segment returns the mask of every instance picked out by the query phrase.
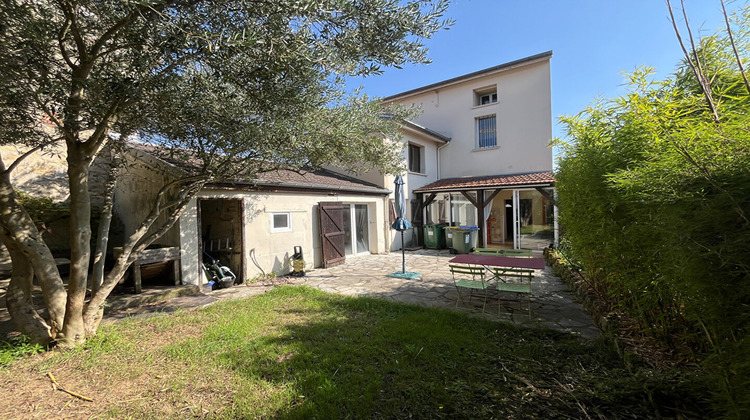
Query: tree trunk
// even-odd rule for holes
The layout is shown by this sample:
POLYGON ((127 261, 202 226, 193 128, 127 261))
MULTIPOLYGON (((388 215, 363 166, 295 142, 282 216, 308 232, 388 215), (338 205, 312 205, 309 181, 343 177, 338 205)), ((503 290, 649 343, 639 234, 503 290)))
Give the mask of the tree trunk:
POLYGON ((92 158, 82 144, 75 142, 68 142, 68 173, 70 193, 70 240, 71 256, 70 273, 68 283, 68 296, 64 323, 60 345, 67 347, 72 347, 85 342, 86 335, 83 320, 83 311, 89 270, 91 230, 91 205, 88 180, 89 168, 92 158))
POLYGON ((31 264, 42 289, 44 301, 48 311, 48 321, 52 338, 56 337, 63 327, 64 322, 66 293, 53 256, 31 218, 19 201, 10 181, 10 175, 5 169, 4 164, 0 158, 0 222, 8 232, 8 240, 13 242, 23 254, 27 262, 31 264))
POLYGON ((206 179, 202 179, 192 184, 184 187, 170 205, 162 206, 161 202, 169 186, 164 187, 157 197, 149 215, 134 233, 129 236, 122 247, 122 254, 118 256, 113 268, 106 276, 99 290, 94 293, 85 310, 83 317, 87 334, 93 334, 97 329, 103 314, 102 308, 104 303, 114 287, 122 277, 135 259, 135 255, 173 226, 187 207, 191 199, 195 197, 205 183, 206 179), (163 210, 175 206, 168 220, 152 235, 143 242, 141 241, 149 231, 163 210))
POLYGON ((32 343, 47 345, 52 341, 51 328, 37 312, 32 301, 32 283, 34 276, 33 267, 16 243, 4 231, 0 231, 0 235, 10 255, 12 262, 12 277, 6 293, 6 305, 9 313, 19 331, 28 337, 32 343))
POLYGON ((114 202, 114 193, 117 182, 119 163, 120 158, 119 153, 113 151, 111 155, 111 165, 105 189, 104 198, 104 202, 101 213, 98 227, 96 248, 94 256, 94 266, 91 280, 92 294, 98 291, 103 281, 104 275, 104 268, 106 261, 106 255, 107 249, 114 202))

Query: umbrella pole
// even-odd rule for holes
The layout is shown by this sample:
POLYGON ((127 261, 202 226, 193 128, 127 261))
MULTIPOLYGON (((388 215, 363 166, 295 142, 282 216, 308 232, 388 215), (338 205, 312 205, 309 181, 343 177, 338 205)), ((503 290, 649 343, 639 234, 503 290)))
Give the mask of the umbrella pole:
POLYGON ((404 236, 404 232, 402 229, 401 234, 402 254, 402 272, 404 273, 406 272, 405 267, 405 251, 404 236))

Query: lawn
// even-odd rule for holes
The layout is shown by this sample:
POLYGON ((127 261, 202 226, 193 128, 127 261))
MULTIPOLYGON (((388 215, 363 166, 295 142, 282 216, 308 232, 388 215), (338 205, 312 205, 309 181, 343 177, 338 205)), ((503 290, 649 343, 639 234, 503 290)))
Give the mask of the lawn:
POLYGON ((81 349, 65 352, 56 351, 19 359, 0 369, 0 388, 14 391, 5 393, 0 418, 89 418, 245 418, 268 417, 291 418, 639 418, 694 412, 701 403, 690 395, 700 391, 686 388, 690 378, 683 374, 643 370, 631 375, 604 342, 582 340, 570 335, 544 330, 531 330, 441 309, 432 309, 374 299, 343 297, 308 288, 286 286, 247 300, 222 302, 200 310, 192 310, 166 316, 126 320, 103 328, 98 336, 81 349), (53 389, 46 373, 52 373, 61 387, 94 400, 90 403, 53 389))

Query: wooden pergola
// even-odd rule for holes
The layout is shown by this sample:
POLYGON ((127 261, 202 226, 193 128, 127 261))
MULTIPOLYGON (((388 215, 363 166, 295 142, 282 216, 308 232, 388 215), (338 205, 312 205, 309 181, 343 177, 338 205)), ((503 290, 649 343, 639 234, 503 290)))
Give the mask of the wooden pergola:
MULTIPOLYGON (((554 187, 555 182, 554 175, 550 172, 542 172, 538 173, 458 178, 439 180, 413 191, 417 196, 417 204, 413 216, 413 223, 417 229, 420 243, 424 243, 422 228, 424 224, 423 213, 425 208, 431 204, 440 193, 461 193, 474 207, 479 221, 484 221, 484 209, 502 190, 527 189, 534 189, 548 200, 554 204, 556 199, 544 188, 554 187), (476 193, 476 198, 472 197, 472 192, 476 193)), ((479 223, 479 247, 486 246, 486 227, 484 223, 479 223)))

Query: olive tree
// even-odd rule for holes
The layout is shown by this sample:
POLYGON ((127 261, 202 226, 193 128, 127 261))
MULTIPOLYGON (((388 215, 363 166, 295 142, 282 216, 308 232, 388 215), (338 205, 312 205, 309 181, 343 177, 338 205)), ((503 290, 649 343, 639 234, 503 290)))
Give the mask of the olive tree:
POLYGON ((170 228, 205 182, 238 175, 251 176, 263 170, 334 164, 351 170, 377 168, 387 173, 398 170, 399 144, 383 142, 384 137, 396 135, 396 123, 403 110, 387 110, 394 118, 382 118, 383 108, 363 96, 345 91, 343 81, 345 76, 378 74, 384 66, 427 62, 424 40, 452 22, 442 19, 447 0, 81 0, 0 0, 0 47, 0 144, 22 144, 29 151, 13 162, 0 162, 0 234, 11 255, 14 269, 7 297, 9 310, 19 327, 36 342, 76 346, 96 331, 106 297, 139 252, 170 228), (106 276, 100 258, 94 271, 92 295, 86 300, 92 255, 103 256, 111 210, 111 190, 118 177, 115 166, 108 186, 97 249, 92 252, 90 165, 103 150, 116 157, 131 134, 148 142, 156 152, 192 162, 194 170, 187 176, 165 185, 140 228, 125 240, 122 253, 106 276), (70 196, 70 275, 65 288, 51 253, 14 190, 10 175, 25 157, 57 142, 65 147, 70 196), (42 318, 31 303, 31 281, 35 275, 41 287, 47 312, 42 318))

